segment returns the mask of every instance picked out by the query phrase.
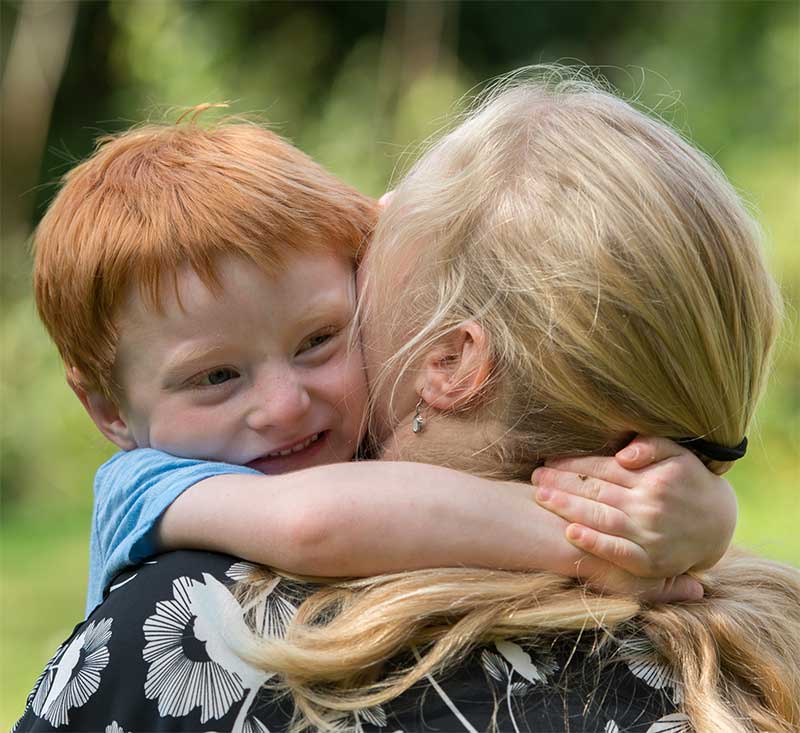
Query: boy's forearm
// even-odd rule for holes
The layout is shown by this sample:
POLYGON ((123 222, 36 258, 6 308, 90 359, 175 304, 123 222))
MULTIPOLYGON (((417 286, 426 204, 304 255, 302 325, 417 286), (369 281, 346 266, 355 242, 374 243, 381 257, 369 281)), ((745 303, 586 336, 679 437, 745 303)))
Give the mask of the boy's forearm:
POLYGON ((168 510, 159 527, 164 548, 189 547, 222 551, 297 573, 325 576, 359 576, 437 566, 468 566, 523 570, 548 570, 574 576, 576 560, 582 555, 564 539, 565 522, 537 505, 530 497, 530 486, 489 481, 436 466, 399 462, 368 462, 330 465, 278 477, 224 476, 206 480, 191 489, 168 510))
POLYGON ((532 499, 530 485, 491 481, 437 466, 402 462, 381 462, 373 464, 373 481, 380 481, 379 490, 341 475, 340 500, 329 516, 340 529, 330 536, 317 562, 324 565, 331 557, 330 573, 325 569, 323 574, 337 574, 336 567, 345 574, 357 576, 430 567, 463 566, 516 570, 546 570, 573 575, 575 561, 582 555, 564 539, 565 522, 540 508, 532 499))

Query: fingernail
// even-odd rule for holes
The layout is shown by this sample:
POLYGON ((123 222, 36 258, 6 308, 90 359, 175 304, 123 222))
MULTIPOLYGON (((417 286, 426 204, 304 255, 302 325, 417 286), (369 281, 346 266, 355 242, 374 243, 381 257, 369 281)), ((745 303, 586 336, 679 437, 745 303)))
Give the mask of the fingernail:
POLYGON ((553 493, 549 489, 543 488, 538 488, 536 495, 537 500, 542 501, 549 501, 553 493))
POLYGON ((577 525, 570 525, 567 529, 566 533, 568 538, 572 540, 580 540, 582 534, 581 527, 577 525))
POLYGON ((638 454, 638 449, 633 446, 628 446, 623 449, 617 453, 617 456, 623 460, 627 460, 630 461, 635 460, 638 454))

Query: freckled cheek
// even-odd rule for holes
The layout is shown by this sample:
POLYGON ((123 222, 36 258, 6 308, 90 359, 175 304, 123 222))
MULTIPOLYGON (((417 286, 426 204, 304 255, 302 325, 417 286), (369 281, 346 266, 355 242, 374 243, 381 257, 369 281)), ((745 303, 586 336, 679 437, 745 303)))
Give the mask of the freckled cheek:
POLYGON ((225 438, 231 431, 227 428, 224 418, 215 411, 206 409, 183 409, 171 411, 166 410, 150 423, 150 443, 151 447, 188 458, 199 458, 225 460, 225 456, 219 453, 226 444, 225 438))

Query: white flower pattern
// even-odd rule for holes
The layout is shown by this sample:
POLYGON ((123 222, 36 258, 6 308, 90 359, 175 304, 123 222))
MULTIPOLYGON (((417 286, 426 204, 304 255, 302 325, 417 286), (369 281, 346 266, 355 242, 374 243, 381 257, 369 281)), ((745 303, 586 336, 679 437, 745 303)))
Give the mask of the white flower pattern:
MULTIPOLYGON (((285 637, 287 627, 296 613, 296 607, 280 593, 274 592, 281 581, 281 577, 276 575, 269 582, 260 595, 263 599, 263 603, 259 606, 254 608, 249 607, 245 609, 248 621, 254 632, 260 635, 281 638, 285 637)), ((249 579, 254 572, 265 573, 262 567, 243 561, 239 561, 231 566, 226 573, 227 577, 237 582, 249 579)))
POLYGON ((111 637, 112 618, 91 622, 67 644, 63 646, 50 663, 41 679, 31 702, 31 706, 36 715, 48 721, 55 727, 68 723, 70 711, 85 704, 99 687, 102 673, 109 661, 108 643, 111 637))
POLYGON ((237 561, 230 566, 226 572, 226 576, 235 582, 242 581, 249 579, 252 573, 259 570, 260 566, 247 561, 237 561))
POLYGON ((674 713, 662 717, 647 729, 646 733, 691 733, 692 729, 688 716, 682 713, 674 713))
POLYGON ((353 713, 354 724, 353 729, 354 733, 363 733, 363 723, 367 723, 382 728, 387 725, 387 716, 382 706, 378 705, 358 710, 353 713))
POLYGON ((242 733, 270 733, 269 728, 262 722, 253 716, 248 716, 244 722, 242 729, 242 733))
POLYGON ((191 610, 195 618, 194 632, 197 639, 205 643, 207 654, 211 660, 236 675, 247 694, 232 729, 233 733, 242 733, 248 713, 264 683, 274 675, 268 674, 244 661, 234 650, 253 633, 245 625, 243 609, 223 584, 208 573, 203 573, 204 583, 194 585, 191 594, 191 610))
POLYGON ((109 586, 109 592, 113 592, 123 587, 128 583, 135 579, 139 573, 135 573, 124 580, 116 584, 109 586))
POLYGON ((670 693, 672 698, 676 703, 680 703, 683 698, 682 690, 672 669, 662 657, 657 653, 649 639, 641 636, 627 638, 622 640, 618 652, 620 658, 624 660, 632 674, 643 681, 654 689, 665 690, 670 693))
POLYGON ((173 581, 173 599, 156 603, 156 612, 145 621, 143 628, 146 643, 143 650, 143 659, 149 664, 144 689, 146 698, 158 700, 159 714, 177 717, 186 715, 200 707, 202 724, 213 718, 221 718, 244 694, 244 688, 239 677, 208 657, 201 644, 196 640, 193 630, 195 618, 192 612, 192 589, 199 583, 185 576, 173 581))
POLYGON ((494 644, 497 654, 485 649, 481 655, 482 666, 491 678, 506 685, 506 702, 509 716, 516 733, 520 733, 512 703, 512 697, 525 693, 531 684, 546 683, 548 676, 558 669, 558 665, 554 659, 543 656, 534 664, 530 655, 518 644, 505 640, 497 640, 494 644), (514 680, 515 674, 523 679, 514 680))
POLYGON ((269 729, 249 712, 263 684, 273 676, 246 663, 234 650, 252 633, 245 623, 243 610, 224 584, 208 573, 204 573, 202 582, 183 577, 173 582, 173 599, 156 603, 156 613, 148 618, 144 625, 145 645, 142 657, 150 664, 145 685, 145 696, 158 701, 159 712, 177 717, 187 715, 199 706, 203 723, 225 716, 238 701, 244 698, 232 728, 233 733, 258 733, 269 729))
MULTIPOLYGON (((122 582, 108 598, 111 610, 136 606, 135 628, 121 611, 98 609, 56 653, 31 694, 19 733, 41 729, 29 725, 36 720, 61 730, 92 730, 114 733, 148 729, 225 731, 239 733, 267 733, 287 728, 291 707, 275 699, 268 683, 272 675, 243 661, 236 652, 254 632, 282 637, 306 591, 301 583, 270 574, 262 568, 205 553, 184 553, 200 558, 187 568, 187 558, 177 562, 164 556, 155 567, 140 566, 136 583, 122 582), (125 709, 144 713, 152 725, 135 723, 116 705, 122 668, 135 679, 125 709), (238 602, 229 589, 230 582, 246 578, 255 572, 258 602, 238 602), (125 666, 132 638, 141 639, 130 670, 125 666), (115 630, 125 617, 127 632, 111 631, 113 614, 115 630), (116 659, 113 674, 102 675, 104 668, 116 659)), ((418 726, 405 715, 429 714, 437 729, 474 733, 496 724, 503 730, 551 730, 546 721, 558 721, 562 704, 604 733, 623 733, 630 730, 649 733, 691 733, 688 717, 676 711, 677 688, 674 677, 645 637, 622 637, 600 646, 591 638, 578 645, 500 640, 477 650, 469 663, 482 667, 488 679, 468 665, 451 678, 428 673, 420 704, 430 695, 430 710, 384 704, 342 715, 337 723, 350 732, 415 730, 418 726), (619 692, 630 686, 638 705, 632 706, 619 692)))
POLYGON ((32 703, 35 698, 42 683, 48 676, 52 667, 69 641, 64 641, 57 649, 35 681, 33 687, 26 700, 26 705, 23 714, 13 727, 11 733, 16 733, 24 716, 32 707, 32 703))

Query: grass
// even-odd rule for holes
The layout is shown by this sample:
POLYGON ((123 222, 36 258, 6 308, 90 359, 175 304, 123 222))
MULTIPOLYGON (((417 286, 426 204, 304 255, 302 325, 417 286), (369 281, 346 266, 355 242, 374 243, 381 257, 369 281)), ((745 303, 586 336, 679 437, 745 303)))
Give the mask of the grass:
POLYGON ((89 520, 84 511, 47 514, 41 518, 23 516, 3 521, 1 526, 0 585, 2 593, 0 604, 0 729, 8 730, 22 712, 26 698, 34 682, 57 647, 71 632, 75 624, 82 620, 87 572, 89 520))

